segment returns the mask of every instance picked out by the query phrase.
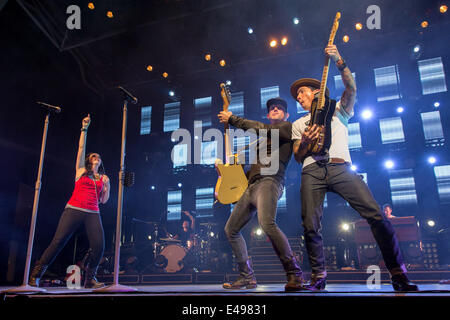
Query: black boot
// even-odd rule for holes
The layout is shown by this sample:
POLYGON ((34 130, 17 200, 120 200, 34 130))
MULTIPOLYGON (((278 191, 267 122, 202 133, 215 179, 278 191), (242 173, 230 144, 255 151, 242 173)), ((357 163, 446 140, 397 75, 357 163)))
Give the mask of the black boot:
POLYGON ((248 259, 246 262, 238 263, 238 269, 240 273, 239 277, 233 282, 231 283, 225 283, 223 284, 223 288, 228 289, 241 289, 245 287, 247 289, 252 289, 257 287, 257 283, 252 269, 250 265, 250 261, 248 259))
POLYGON ((105 284, 98 281, 96 278, 97 268, 99 267, 91 268, 88 266, 85 270, 85 282, 84 287, 87 289, 96 289, 101 288, 105 286, 105 284))
POLYGON ((400 273, 402 274, 393 275, 391 278, 391 282, 393 287, 395 291, 419 291, 418 286, 411 282, 410 281, 405 273, 400 273))
POLYGON ((29 285, 32 286, 39 287, 39 281, 46 271, 48 267, 48 265, 41 264, 40 262, 37 262, 32 271, 30 277, 29 281, 29 285))
POLYGON ((326 286, 326 277, 322 277, 318 278, 313 275, 312 274, 310 282, 305 287, 307 290, 316 291, 324 290, 326 286))
POLYGON ((290 291, 296 291, 305 290, 304 284, 304 280, 302 276, 302 271, 297 262, 295 258, 293 256, 292 260, 287 263, 283 263, 283 266, 287 275, 287 279, 288 281, 285 286, 285 291, 289 292, 290 291))

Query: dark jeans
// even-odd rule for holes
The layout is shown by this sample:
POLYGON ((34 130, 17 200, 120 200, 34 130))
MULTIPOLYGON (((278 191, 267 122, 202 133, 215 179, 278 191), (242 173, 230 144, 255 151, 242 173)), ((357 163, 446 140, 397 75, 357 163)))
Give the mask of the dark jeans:
POLYGON ((48 247, 40 258, 39 263, 46 265, 50 265, 59 253, 64 247, 73 234, 83 222, 85 226, 90 246, 92 251, 89 257, 89 264, 90 268, 97 268, 103 255, 104 247, 104 233, 100 216, 98 213, 89 213, 70 208, 66 208, 63 213, 60 219, 53 239, 48 247))
POLYGON ((351 170, 349 164, 331 164, 321 165, 314 163, 304 168, 302 172, 301 189, 302 214, 305 242, 313 275, 321 276, 326 274, 321 231, 321 220, 323 213, 323 203, 326 192, 330 191, 338 194, 343 198, 369 223, 371 230, 383 256, 386 266, 391 273, 397 273, 406 271, 401 254, 398 242, 391 224, 382 213, 380 207, 366 184, 359 175, 351 170))
MULTIPOLYGON (((257 215, 260 226, 269 238, 275 251, 279 257, 284 267, 292 269, 293 254, 285 234, 281 231, 276 223, 276 217, 277 203, 283 192, 283 185, 275 179, 270 177, 266 177, 256 181, 250 185, 235 206, 225 226, 225 232, 230 243, 238 264, 248 261, 248 255, 246 243, 240 231, 250 220, 257 210, 257 215)), ((298 272, 298 270, 286 270, 289 274, 289 271, 298 272)))

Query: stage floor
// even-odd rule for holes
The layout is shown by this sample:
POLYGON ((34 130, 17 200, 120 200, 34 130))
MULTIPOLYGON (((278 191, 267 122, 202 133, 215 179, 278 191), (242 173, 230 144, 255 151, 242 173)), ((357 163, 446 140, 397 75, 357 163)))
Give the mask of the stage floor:
MULTIPOLYGON (((420 292, 395 292, 390 284, 381 284, 381 289, 369 289, 366 285, 356 284, 327 284, 326 290, 317 292, 306 291, 292 292, 288 293, 284 291, 284 283, 280 284, 262 284, 254 289, 241 289, 231 290, 223 289, 221 284, 168 285, 149 285, 129 286, 137 291, 122 293, 112 293, 99 292, 89 289, 70 289, 63 287, 47 287, 45 292, 41 293, 23 294, 19 294, 35 298, 80 296, 89 297, 130 295, 143 296, 212 296, 220 295, 225 296, 243 295, 250 296, 290 296, 294 295, 305 296, 334 296, 347 297, 358 296, 362 297, 367 296, 439 296, 450 297, 450 284, 419 284, 420 292)), ((3 293, 8 297, 16 296, 16 294, 8 293, 3 293)), ((0 287, 1 292, 12 287, 0 287)))

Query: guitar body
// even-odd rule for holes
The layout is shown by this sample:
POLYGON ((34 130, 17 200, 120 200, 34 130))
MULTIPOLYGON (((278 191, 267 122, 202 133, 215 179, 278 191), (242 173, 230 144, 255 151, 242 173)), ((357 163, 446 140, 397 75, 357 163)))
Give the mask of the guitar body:
POLYGON ((312 103, 312 109, 310 125, 311 126, 315 124, 322 128, 319 133, 319 139, 308 147, 308 151, 313 154, 322 154, 326 153, 329 149, 331 145, 331 121, 335 111, 336 105, 336 100, 330 99, 326 96, 325 101, 323 108, 317 108, 318 100, 314 99, 312 103))
POLYGON ((243 169, 242 165, 236 164, 216 164, 216 169, 218 173, 219 177, 216 184, 215 191, 215 196, 218 201, 223 204, 229 204, 237 202, 241 197, 247 188, 248 186, 248 181, 243 169))

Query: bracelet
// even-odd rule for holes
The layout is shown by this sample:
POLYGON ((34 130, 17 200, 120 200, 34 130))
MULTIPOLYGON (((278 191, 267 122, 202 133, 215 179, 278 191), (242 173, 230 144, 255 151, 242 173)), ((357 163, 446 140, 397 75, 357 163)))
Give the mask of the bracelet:
POLYGON ((336 65, 339 71, 343 71, 347 66, 345 62, 341 57, 338 61, 337 59, 336 65))
POLYGON ((87 132, 88 130, 88 128, 81 128, 81 131, 83 131, 87 132))

